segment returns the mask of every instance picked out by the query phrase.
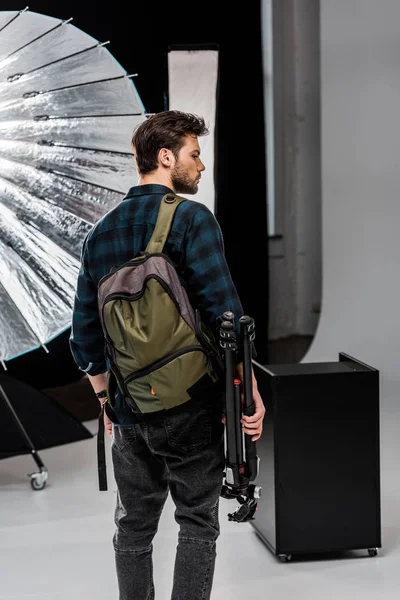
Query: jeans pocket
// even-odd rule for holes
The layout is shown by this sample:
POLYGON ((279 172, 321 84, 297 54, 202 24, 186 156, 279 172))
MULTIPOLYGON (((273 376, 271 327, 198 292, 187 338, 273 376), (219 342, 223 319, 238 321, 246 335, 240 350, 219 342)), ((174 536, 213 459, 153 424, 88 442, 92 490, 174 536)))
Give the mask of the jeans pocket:
POLYGON ((113 444, 118 450, 123 451, 129 448, 133 447, 136 441, 136 432, 135 425, 131 425, 127 426, 113 426, 113 444))
POLYGON ((181 414, 165 418, 164 423, 168 444, 173 448, 181 451, 186 454, 193 454, 205 446, 211 443, 212 435, 212 427, 210 410, 199 409, 198 411, 185 411, 181 414))

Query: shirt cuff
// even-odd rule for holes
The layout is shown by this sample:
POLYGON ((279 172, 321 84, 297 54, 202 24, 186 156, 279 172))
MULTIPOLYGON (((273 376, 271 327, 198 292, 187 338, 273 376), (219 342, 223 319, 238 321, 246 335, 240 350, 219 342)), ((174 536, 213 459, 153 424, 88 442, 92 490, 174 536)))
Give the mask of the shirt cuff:
POLYGON ((90 362, 86 368, 79 367, 81 371, 91 376, 102 374, 106 372, 107 372, 107 366, 106 362, 96 363, 90 362))

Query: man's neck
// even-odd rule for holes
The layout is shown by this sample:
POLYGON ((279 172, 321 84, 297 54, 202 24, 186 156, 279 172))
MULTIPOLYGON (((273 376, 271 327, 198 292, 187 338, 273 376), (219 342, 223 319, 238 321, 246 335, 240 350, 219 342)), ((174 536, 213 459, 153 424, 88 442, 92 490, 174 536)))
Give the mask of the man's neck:
POLYGON ((138 185, 154 184, 158 184, 163 185, 169 188, 174 191, 175 191, 172 184, 171 180, 167 177, 157 173, 153 173, 140 176, 138 181, 138 185))

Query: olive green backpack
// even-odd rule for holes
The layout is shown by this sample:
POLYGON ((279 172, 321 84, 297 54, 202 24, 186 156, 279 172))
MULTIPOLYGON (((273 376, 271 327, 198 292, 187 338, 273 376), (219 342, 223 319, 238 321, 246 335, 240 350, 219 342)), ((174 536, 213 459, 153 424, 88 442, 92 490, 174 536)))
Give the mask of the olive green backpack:
POLYGON ((176 208, 184 199, 169 192, 162 198, 155 228, 146 250, 102 278, 98 287, 98 306, 106 343, 106 354, 111 368, 108 386, 108 401, 112 407, 115 386, 118 386, 122 399, 135 413, 146 414, 171 409, 206 393, 208 388, 221 378, 223 367, 215 340, 209 329, 202 323, 199 314, 191 305, 185 286, 173 262, 163 251, 170 229, 176 208))

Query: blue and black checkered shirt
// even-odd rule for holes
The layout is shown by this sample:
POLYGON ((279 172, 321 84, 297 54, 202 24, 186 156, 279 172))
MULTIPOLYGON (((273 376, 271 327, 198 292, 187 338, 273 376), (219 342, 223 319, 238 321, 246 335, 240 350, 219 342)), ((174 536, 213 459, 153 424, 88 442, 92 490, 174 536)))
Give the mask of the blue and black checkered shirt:
MULTIPOLYGON (((70 346, 75 361, 81 370, 91 375, 103 374, 107 369, 104 353, 104 338, 99 316, 97 300, 98 283, 113 267, 121 265, 145 250, 155 226, 160 202, 164 195, 173 191, 160 184, 148 184, 131 188, 124 200, 96 223, 87 236, 83 245, 73 313, 70 346)), ((225 259, 222 233, 214 215, 204 204, 191 200, 186 200, 177 207, 164 251, 176 265, 186 285, 193 307, 198 309, 203 320, 215 332, 218 317, 225 311, 232 311, 236 317, 236 323, 243 314, 242 307, 225 259)))

